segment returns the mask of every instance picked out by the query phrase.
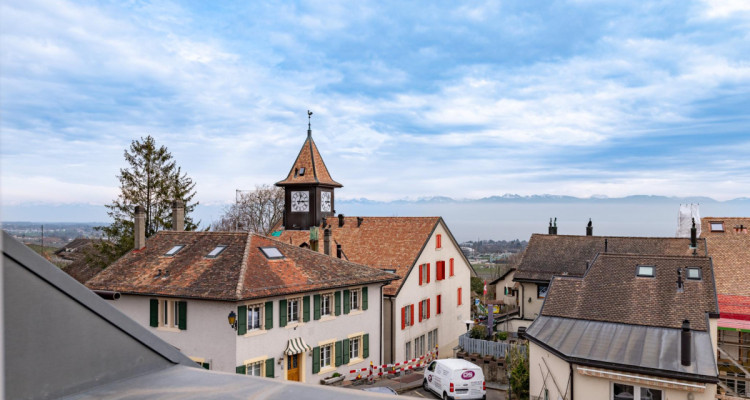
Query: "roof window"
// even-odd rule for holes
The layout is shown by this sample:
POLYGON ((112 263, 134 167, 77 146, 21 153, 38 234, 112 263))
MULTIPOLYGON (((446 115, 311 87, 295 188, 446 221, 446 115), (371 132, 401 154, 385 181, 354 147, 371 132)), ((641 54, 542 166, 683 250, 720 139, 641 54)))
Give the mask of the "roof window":
POLYGON ((723 222, 720 221, 716 222, 711 220, 710 225, 711 232, 724 232, 724 226, 723 222))
POLYGON ((687 269, 686 267, 687 273, 687 279, 692 280, 701 280, 702 278, 702 272, 700 268, 696 267, 688 267, 687 269))
POLYGON ((284 255, 275 247, 260 247, 260 249, 263 253, 268 259, 283 259, 284 255))
POLYGON ((174 245, 169 251, 164 254, 166 256, 173 256, 179 252, 179 251, 185 247, 185 245, 174 245))
POLYGON ((639 265, 637 267, 637 276, 640 277, 654 277, 655 271, 655 266, 639 265))
POLYGON ((305 167, 300 167, 299 170, 299 176, 304 176, 305 172, 305 167))
POLYGON ((206 258, 215 258, 225 250, 228 246, 226 245, 217 245, 211 252, 207 254, 206 258))

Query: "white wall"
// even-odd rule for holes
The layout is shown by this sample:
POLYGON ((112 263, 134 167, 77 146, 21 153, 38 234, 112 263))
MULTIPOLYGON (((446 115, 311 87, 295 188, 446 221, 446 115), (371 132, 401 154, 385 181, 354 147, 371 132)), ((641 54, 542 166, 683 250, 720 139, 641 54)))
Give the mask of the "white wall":
MULTIPOLYGON (((510 288, 509 293, 512 293, 512 289, 516 282, 513 282, 513 278, 515 274, 515 271, 509 273, 501 280, 496 283, 495 286, 496 300, 503 300, 504 304, 512 305, 516 305, 517 296, 510 294, 505 296, 505 289, 506 287, 510 288)), ((520 295, 520 289, 519 291, 519 297, 520 295)))
POLYGON ((465 262, 459 247, 450 240, 447 230, 439 223, 411 271, 405 279, 397 296, 394 301, 395 306, 393 318, 395 355, 395 362, 402 362, 405 358, 405 343, 411 340, 414 353, 413 343, 414 339, 424 334, 426 341, 428 332, 438 328, 439 353, 442 358, 452 356, 452 348, 458 345, 458 337, 467 331, 465 321, 471 317, 470 308, 470 288, 471 266, 465 262), (411 304, 415 307, 415 318, 414 325, 401 330, 401 308, 411 304), (418 321, 419 302, 427 298, 431 300, 430 320, 418 321), (430 263, 430 283, 419 284, 419 264, 430 263), (436 279, 436 261, 446 261, 445 279, 440 281, 436 279), (441 294, 442 313, 437 316, 436 299, 437 294, 441 294), (462 290, 462 306, 457 306, 457 290, 460 286, 462 290), (437 233, 442 236, 442 245, 440 249, 435 249, 437 233), (450 277, 450 258, 454 258, 454 276, 450 277))
POLYGON ((522 313, 523 319, 532 320, 536 319, 540 314, 544 299, 544 298, 537 298, 537 284, 523 282, 521 290, 519 290, 519 295, 524 296, 521 300, 522 313))

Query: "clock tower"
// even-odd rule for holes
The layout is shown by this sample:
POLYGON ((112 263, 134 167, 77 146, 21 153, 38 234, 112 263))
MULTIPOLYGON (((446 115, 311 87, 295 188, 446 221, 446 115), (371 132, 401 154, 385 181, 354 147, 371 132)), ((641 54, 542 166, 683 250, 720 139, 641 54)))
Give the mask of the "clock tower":
MULTIPOLYGON (((285 192, 285 200, 283 220, 283 224, 286 230, 306 230, 313 226, 318 226, 327 217, 334 215, 334 190, 343 186, 332 179, 312 137, 311 125, 308 125, 307 137, 288 175, 284 180, 277 182, 276 186, 284 188, 285 192)), ((308 118, 313 114, 308 110, 308 118)))

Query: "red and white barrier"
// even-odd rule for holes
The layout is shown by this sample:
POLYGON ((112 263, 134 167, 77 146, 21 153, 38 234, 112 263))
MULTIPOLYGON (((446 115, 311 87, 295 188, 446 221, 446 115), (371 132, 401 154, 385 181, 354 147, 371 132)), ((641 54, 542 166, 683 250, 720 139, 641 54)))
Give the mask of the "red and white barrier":
POLYGON ((377 377, 381 377, 385 375, 398 374, 402 372, 419 368, 438 358, 438 349, 436 346, 435 350, 429 352, 422 356, 401 362, 390 364, 375 365, 371 362, 369 367, 354 369, 349 371, 349 380, 358 380, 366 377, 369 381, 373 381, 377 377), (367 371, 367 374, 362 374, 367 371))

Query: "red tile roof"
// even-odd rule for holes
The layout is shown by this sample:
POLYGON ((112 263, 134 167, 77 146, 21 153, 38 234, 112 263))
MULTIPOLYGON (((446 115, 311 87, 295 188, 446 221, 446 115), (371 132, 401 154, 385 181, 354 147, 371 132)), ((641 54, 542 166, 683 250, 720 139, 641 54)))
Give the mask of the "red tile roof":
POLYGON ((692 329, 707 331, 706 313, 719 313, 710 257, 664 256, 600 253, 584 277, 555 277, 552 281, 542 309, 541 315, 587 320, 673 328, 680 328, 684 319, 689 320, 692 329), (637 265, 647 265, 656 267, 654 277, 636 277, 637 265), (702 280, 687 280, 685 267, 699 267, 702 273, 702 280), (685 289, 681 292, 677 291, 677 268, 681 268, 685 289))
MULTIPOLYGON (((339 228, 339 219, 335 217, 328 217, 325 224, 331 231, 331 255, 336 256, 336 245, 340 244, 345 257, 349 260, 375 268, 382 269, 394 269, 400 277, 405 278, 416 261, 437 225, 443 220, 439 217, 363 217, 359 226, 357 217, 345 217, 343 226, 339 228)), ((283 230, 279 238, 280 241, 297 245, 309 242, 309 231, 283 230)), ((384 295, 396 295, 400 289, 403 279, 399 279, 392 282, 384 288, 384 295)), ((323 231, 319 230, 319 251, 324 252, 324 242, 323 231)))
POLYGON ((701 237, 706 238, 709 254, 713 258, 718 293, 724 295, 750 296, 750 234, 748 234, 748 226, 750 226, 750 218, 724 218, 706 217, 701 220, 701 237), (710 232, 710 222, 724 222, 724 232, 710 232), (745 229, 739 229, 740 225, 745 229))
POLYGON ((330 257, 255 234, 235 232, 183 232, 161 231, 149 239, 144 249, 131 251, 85 284, 91 289, 110 290, 128 294, 154 295, 234 301, 260 298, 374 283, 387 283, 398 276, 348 261, 330 257), (275 247, 284 255, 284 259, 270 260, 261 252, 260 247, 275 247), (219 245, 229 246, 214 259, 205 256, 219 245), (164 254, 176 245, 184 245, 184 248, 171 257, 164 254))
POLYGON ((729 319, 737 319, 750 321, 750 296, 724 295, 719 293, 718 298, 721 317, 729 319))
POLYGON ((332 179, 312 137, 308 135, 287 177, 283 180, 276 183, 277 186, 318 183, 335 187, 342 187, 342 185, 332 179), (299 172, 304 167, 304 174, 300 175, 299 172))

